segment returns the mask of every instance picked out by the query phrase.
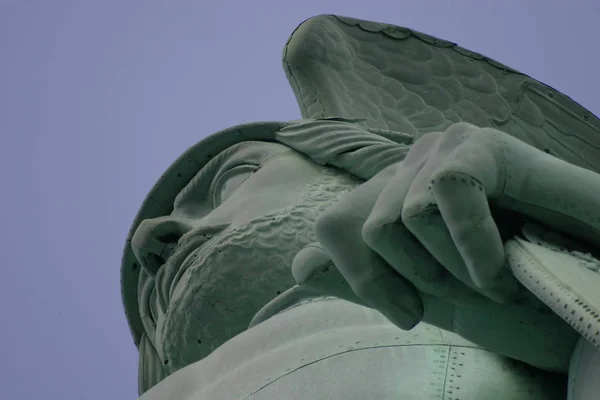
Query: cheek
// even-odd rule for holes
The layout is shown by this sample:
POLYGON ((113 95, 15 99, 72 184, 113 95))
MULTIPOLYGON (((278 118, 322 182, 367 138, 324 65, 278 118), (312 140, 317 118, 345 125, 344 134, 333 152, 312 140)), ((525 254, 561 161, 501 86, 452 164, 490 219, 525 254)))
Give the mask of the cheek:
POLYGON ((297 204, 302 201, 306 194, 307 186, 322 176, 322 170, 318 165, 295 154, 288 154, 273 158, 248 176, 247 168, 240 166, 238 175, 234 175, 220 187, 224 201, 213 211, 215 218, 226 218, 233 223, 244 223, 281 210, 297 204), (223 188, 230 188, 223 192, 223 188))
MULTIPOLYGON (((203 223, 210 226, 225 223, 231 225, 231 228, 239 227, 252 221, 283 210, 298 203, 301 199, 303 194, 303 187, 292 187, 291 185, 279 187, 274 185, 267 188, 259 186, 251 186, 243 185, 249 189, 239 189, 230 197, 207 216, 204 218, 203 223)), ((248 182, 249 185, 253 182, 248 182)))
POLYGON ((189 268, 175 290, 179 294, 172 298, 166 315, 161 347, 164 359, 169 359, 170 373, 205 357, 227 340, 246 329, 255 313, 275 297, 295 284, 290 269, 291 262, 299 249, 314 240, 312 236, 312 222, 305 216, 292 217, 280 214, 260 221, 253 221, 252 225, 238 231, 235 235, 225 238, 211 249, 194 265, 189 268))

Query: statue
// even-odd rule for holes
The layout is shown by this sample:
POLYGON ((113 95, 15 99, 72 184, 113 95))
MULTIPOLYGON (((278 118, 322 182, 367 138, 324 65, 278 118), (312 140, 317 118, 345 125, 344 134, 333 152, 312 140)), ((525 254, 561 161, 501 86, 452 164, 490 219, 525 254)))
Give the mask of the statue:
POLYGON ((335 16, 317 16, 298 26, 285 46, 283 64, 302 111, 303 121, 246 123, 209 136, 183 154, 160 179, 145 200, 133 224, 125 249, 122 267, 122 292, 125 310, 139 355, 139 390, 142 399, 492 399, 595 399, 600 388, 596 377, 600 367, 600 263, 594 255, 600 244, 600 157, 600 120, 563 94, 497 62, 449 42, 400 27, 335 16))

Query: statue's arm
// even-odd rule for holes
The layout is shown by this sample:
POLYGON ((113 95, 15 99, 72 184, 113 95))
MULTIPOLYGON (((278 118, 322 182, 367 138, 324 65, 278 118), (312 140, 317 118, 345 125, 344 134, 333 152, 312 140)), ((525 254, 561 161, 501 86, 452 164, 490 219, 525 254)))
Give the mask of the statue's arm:
MULTIPOLYGON (((600 175, 564 162, 495 129, 457 123, 444 132, 428 134, 416 141, 401 162, 389 165, 321 216, 316 225, 317 238, 351 291, 366 304, 380 311, 401 328, 409 329, 422 319, 452 330, 471 340, 500 353, 546 369, 567 372, 570 355, 580 335, 531 293, 524 289, 505 265, 503 238, 498 227, 508 221, 493 218, 492 206, 544 223, 583 241, 598 238, 599 219, 591 218, 600 207, 596 193, 600 193, 600 175)), ((306 272, 297 276, 312 276, 306 272)))

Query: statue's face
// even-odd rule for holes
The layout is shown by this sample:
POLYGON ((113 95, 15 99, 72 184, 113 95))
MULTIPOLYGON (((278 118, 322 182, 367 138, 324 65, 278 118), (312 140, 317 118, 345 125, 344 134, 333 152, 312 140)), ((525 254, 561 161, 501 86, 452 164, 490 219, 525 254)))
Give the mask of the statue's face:
POLYGON ((153 340, 160 358, 171 373, 206 356, 225 341, 246 329, 255 313, 276 296, 294 285, 290 267, 294 256, 303 246, 315 241, 312 226, 316 216, 360 182, 342 172, 320 166, 299 153, 281 144, 264 142, 244 142, 225 150, 204 167, 180 194, 170 216, 144 221, 134 236, 132 243, 138 249, 157 248, 156 254, 146 260, 163 259, 154 267, 145 265, 147 270, 157 269, 153 289, 141 294, 141 308, 148 307, 156 328, 153 340), (156 243, 176 244, 172 253, 156 243), (210 186, 210 190, 196 190, 210 186))

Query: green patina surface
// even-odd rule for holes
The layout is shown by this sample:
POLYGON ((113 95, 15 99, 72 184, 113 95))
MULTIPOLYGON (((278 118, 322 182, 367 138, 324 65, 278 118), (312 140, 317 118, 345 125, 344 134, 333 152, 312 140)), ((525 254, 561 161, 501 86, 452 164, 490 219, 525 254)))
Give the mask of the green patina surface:
MULTIPOLYGON (((133 338, 140 351, 140 394, 173 375, 150 391, 147 398, 211 398, 234 395, 268 399, 300 395, 302 383, 322 375, 316 368, 311 375, 272 379, 258 387, 259 376, 241 383, 232 378, 233 370, 258 367, 268 359, 235 349, 265 336, 265 325, 271 327, 270 339, 254 346, 269 346, 277 357, 268 364, 275 374, 289 362, 284 347, 307 339, 282 327, 314 327, 327 318, 338 330, 361 324, 332 316, 323 302, 310 302, 329 295, 353 303, 359 315, 385 315, 381 330, 347 331, 367 341, 391 329, 438 329, 435 334, 454 338, 438 343, 425 333, 415 333, 416 344, 450 355, 454 346, 466 346, 474 351, 463 360, 498 377, 480 385, 496 388, 483 393, 464 381, 460 398, 565 398, 551 372, 566 373, 578 335, 600 347, 600 297, 594 289, 600 282, 592 249, 600 243, 600 218, 597 195, 600 191, 600 121, 586 109, 550 87, 482 55, 443 40, 405 28, 337 16, 319 16, 306 21, 295 30, 284 47, 283 66, 300 105, 303 121, 261 122, 229 128, 205 138, 177 159, 151 190, 134 221, 125 246, 121 273, 122 297, 133 338), (198 374, 229 383, 221 388, 204 382, 198 374), (506 365, 507 360, 520 360, 527 372, 506 365), (175 389, 193 380, 189 394, 175 389), (314 306, 310 319, 300 310, 314 306)), ((437 392, 422 398, 452 398, 449 358, 429 364, 397 365, 391 370, 429 377, 437 392), (433 373, 437 364, 447 367, 444 373, 433 373)), ((399 377, 387 370, 367 393, 390 395, 418 389, 423 382, 382 389, 399 377)), ((395 365, 398 355, 383 354, 372 359, 366 352, 328 370, 347 372, 388 359, 395 365)), ((345 396, 339 389, 325 387, 333 396, 345 396)), ((418 352, 408 358, 430 357, 418 352)))

